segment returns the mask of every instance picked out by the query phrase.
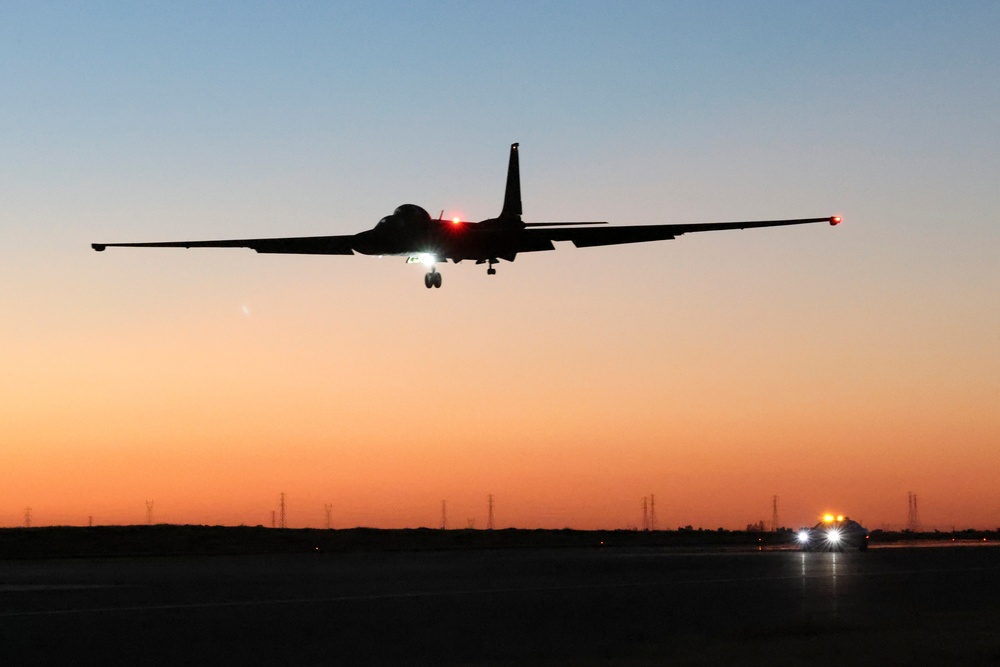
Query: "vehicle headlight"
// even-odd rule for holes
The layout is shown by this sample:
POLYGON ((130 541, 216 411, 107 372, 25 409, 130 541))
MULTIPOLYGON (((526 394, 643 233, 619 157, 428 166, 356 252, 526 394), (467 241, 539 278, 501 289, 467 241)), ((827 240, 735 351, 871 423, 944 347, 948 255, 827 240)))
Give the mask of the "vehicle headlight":
POLYGON ((807 543, 809 540, 809 532, 805 530, 802 530, 797 533, 797 539, 799 543, 807 543))
POLYGON ((827 541, 832 544, 838 544, 841 540, 842 536, 840 530, 836 529, 830 529, 827 534, 827 541))

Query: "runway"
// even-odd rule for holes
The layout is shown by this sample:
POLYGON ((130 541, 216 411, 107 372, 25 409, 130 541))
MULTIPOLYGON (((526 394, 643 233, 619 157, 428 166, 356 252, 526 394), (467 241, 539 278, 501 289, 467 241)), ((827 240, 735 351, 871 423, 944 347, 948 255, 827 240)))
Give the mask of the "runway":
POLYGON ((351 665, 392 664, 515 665, 803 664, 1000 664, 1000 549, 985 547, 871 549, 866 553, 804 553, 791 551, 681 552, 675 549, 603 548, 488 550, 421 552, 127 558, 0 561, 0 664, 142 664, 351 665))

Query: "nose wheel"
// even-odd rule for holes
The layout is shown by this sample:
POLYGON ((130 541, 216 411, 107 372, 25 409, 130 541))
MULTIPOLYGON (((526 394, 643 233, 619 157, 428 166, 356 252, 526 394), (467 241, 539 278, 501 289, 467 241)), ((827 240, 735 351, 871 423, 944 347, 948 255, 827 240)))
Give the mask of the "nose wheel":
POLYGON ((496 269, 492 266, 497 263, 498 263, 498 259, 492 258, 488 260, 489 267, 488 265, 487 275, 496 275, 496 269))
POLYGON ((424 280, 426 288, 440 288, 442 284, 442 275, 433 268, 429 272, 425 274, 424 280))

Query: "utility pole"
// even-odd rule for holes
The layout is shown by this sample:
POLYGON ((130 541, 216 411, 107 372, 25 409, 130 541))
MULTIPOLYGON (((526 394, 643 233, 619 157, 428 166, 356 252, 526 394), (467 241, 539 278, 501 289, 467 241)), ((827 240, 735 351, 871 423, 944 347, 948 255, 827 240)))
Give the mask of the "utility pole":
POLYGON ((331 529, 331 524, 332 504, 325 504, 324 508, 326 523, 326 528, 327 530, 331 529))
POLYGON ((27 506, 24 510, 24 527, 29 528, 31 527, 32 515, 32 508, 27 506))
POLYGON ((494 530, 494 499, 492 494, 488 494, 488 511, 487 530, 494 530))
POLYGON ((280 496, 280 520, 279 527, 283 529, 286 528, 286 508, 285 493, 281 491, 280 496))
POLYGON ((446 530, 447 528, 446 500, 441 500, 441 530, 446 530))
POLYGON ((648 499, 647 497, 642 497, 642 522, 641 526, 643 531, 649 531, 648 499))
POLYGON ((778 508, 778 496, 774 495, 772 498, 772 531, 777 532, 779 527, 778 508))
POLYGON ((146 521, 147 525, 152 525, 153 521, 153 514, 154 500, 145 500, 146 508, 146 521))
POLYGON ((653 531, 657 530, 657 521, 655 509, 655 495, 651 494, 650 497, 650 524, 649 528, 653 531))

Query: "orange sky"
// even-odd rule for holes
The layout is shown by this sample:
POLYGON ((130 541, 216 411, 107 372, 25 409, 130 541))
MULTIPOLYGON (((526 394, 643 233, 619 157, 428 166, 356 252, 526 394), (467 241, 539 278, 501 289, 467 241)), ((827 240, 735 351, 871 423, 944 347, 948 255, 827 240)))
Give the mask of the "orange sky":
MULTIPOLYGON (((595 275, 545 274, 556 255, 527 257, 488 280, 469 266, 449 270, 447 290, 430 293, 410 288, 418 274, 396 261, 354 259, 353 273, 373 283, 363 292, 335 284, 336 260, 157 251, 141 261, 179 276, 223 260, 231 274, 196 292, 165 279, 179 297, 147 296, 153 278, 107 286, 75 326, 48 326, 39 339, 18 341, 22 354, 9 365, 2 400, 8 453, 6 503, 32 506, 35 523, 143 522, 146 499, 154 500, 157 521, 266 524, 282 490, 288 494, 290 525, 321 526, 329 502, 336 526, 434 526, 440 523, 440 500, 447 500, 452 525, 484 524, 486 494, 494 493, 498 526, 608 528, 639 524, 641 496, 656 494, 660 525, 741 526, 770 515, 770 495, 779 494, 783 519, 798 526, 829 506, 877 525, 902 523, 907 491, 918 492, 927 524, 991 526, 997 510, 991 468, 1000 425, 993 402, 995 358, 982 358, 985 340, 949 323, 929 323, 901 350, 893 320, 911 313, 857 315, 871 306, 837 296, 843 285, 827 279, 828 263, 799 268, 794 289, 765 274, 779 251, 737 259, 739 247, 714 236, 636 250, 638 270, 622 263, 610 289, 595 275), (713 267, 739 261, 742 285, 724 285, 713 277, 699 294, 674 287, 696 281, 695 259, 713 267), (237 282, 254 275, 250 300, 237 300, 237 282), (655 252, 686 262, 655 262, 655 252), (327 282, 321 293, 295 289, 327 282)), ((835 258, 865 224, 793 232, 803 248, 827 247, 835 258)), ((88 255, 88 271, 127 276, 136 257, 88 255)), ((17 505, 4 522, 18 522, 17 505)))

